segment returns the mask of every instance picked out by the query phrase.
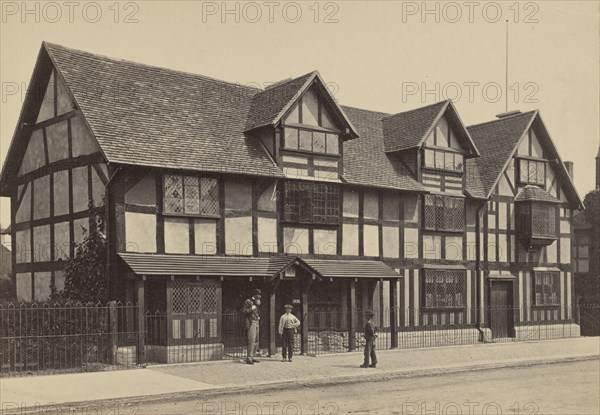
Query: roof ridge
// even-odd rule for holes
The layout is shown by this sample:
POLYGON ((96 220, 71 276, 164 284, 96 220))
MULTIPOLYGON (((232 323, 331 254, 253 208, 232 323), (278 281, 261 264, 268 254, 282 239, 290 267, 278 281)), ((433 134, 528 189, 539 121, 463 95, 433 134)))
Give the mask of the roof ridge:
POLYGON ((536 110, 532 110, 525 112, 518 113, 513 115, 496 119, 490 120, 476 124, 471 124, 473 125, 466 126, 467 129, 477 127, 483 126, 485 125, 494 123, 513 119, 522 116, 529 115, 527 114, 539 113, 539 110, 535 109, 536 110))
POLYGON ((294 81, 296 81, 304 77, 318 73, 317 69, 312 71, 304 74, 293 78, 292 78, 274 83, 262 89, 260 89, 260 92, 264 92, 269 91, 273 89, 278 88, 294 81))
POLYGON ((382 115, 392 115, 390 114, 385 112, 367 109, 357 107, 348 105, 346 105, 339 103, 340 107, 345 108, 347 108, 353 110, 357 110, 372 113, 382 115))
POLYGON ((394 117, 398 115, 402 115, 422 110, 436 106, 441 104, 444 103, 453 102, 449 99, 447 99, 438 102, 409 110, 396 113, 392 114, 388 117, 385 118, 390 118, 394 117))
POLYGON ((188 75, 204 79, 205 80, 229 85, 244 89, 251 90, 255 92, 262 92, 264 89, 248 85, 240 84, 242 83, 228 81, 193 72, 186 71, 175 69, 144 63, 122 58, 118 58, 69 47, 55 43, 44 41, 42 43, 45 47, 48 46, 65 50, 70 52, 74 52, 96 58, 106 59, 114 62, 125 63, 147 68, 156 69, 177 74, 188 75))

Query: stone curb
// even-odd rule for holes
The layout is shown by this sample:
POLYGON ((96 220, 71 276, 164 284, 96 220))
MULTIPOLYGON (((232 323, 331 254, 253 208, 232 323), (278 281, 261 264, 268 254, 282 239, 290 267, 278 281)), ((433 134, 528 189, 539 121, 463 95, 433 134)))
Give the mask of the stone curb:
POLYGON ((83 407, 94 408, 114 408, 119 405, 128 406, 144 403, 151 403, 155 404, 173 401, 186 401, 203 399, 225 395, 250 393, 255 392, 270 392, 285 389, 296 389, 305 387, 330 386, 363 382, 372 382, 396 379, 423 377, 491 370, 513 368, 521 368, 542 365, 600 360, 600 355, 585 355, 583 356, 559 357, 543 359, 508 361, 482 364, 458 366, 435 369, 394 370, 384 371, 368 369, 364 375, 345 375, 322 378, 312 378, 247 385, 217 387, 210 389, 196 390, 163 394, 76 402, 41 406, 30 409, 24 408, 17 413, 22 414, 30 414, 47 411, 51 413, 60 408, 68 408, 72 410, 83 407))

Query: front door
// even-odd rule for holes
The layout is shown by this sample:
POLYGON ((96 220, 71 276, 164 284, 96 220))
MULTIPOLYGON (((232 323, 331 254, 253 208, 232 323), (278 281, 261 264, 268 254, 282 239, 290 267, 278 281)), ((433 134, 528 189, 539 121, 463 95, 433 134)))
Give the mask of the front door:
POLYGON ((490 317, 492 334, 493 338, 501 338, 514 337, 513 298, 512 281, 491 281, 490 317))

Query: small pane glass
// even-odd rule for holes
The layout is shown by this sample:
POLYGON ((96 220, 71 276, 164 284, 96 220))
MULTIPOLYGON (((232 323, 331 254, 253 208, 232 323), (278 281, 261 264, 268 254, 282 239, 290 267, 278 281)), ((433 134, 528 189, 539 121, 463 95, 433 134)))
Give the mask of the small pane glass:
POLYGON ((313 151, 315 152, 324 153, 325 151, 325 133, 321 132, 315 132, 317 131, 313 132, 313 151))
POLYGON ((445 162, 444 153, 442 152, 436 151, 435 154, 435 168, 440 169, 444 169, 445 162))
POLYGON ((457 154, 455 154, 454 161, 454 170, 462 173, 464 164, 463 157, 464 156, 457 154))
POLYGON ((297 129, 289 128, 285 128, 284 131, 285 136, 284 143, 284 147, 290 149, 298 149, 298 131, 297 129))
POLYGON ((310 131, 304 130, 300 130, 299 139, 299 149, 302 150, 308 151, 312 151, 312 132, 310 131))
POLYGON ((334 134, 328 134, 330 133, 326 134, 326 142, 327 150, 326 148, 327 153, 332 154, 339 154, 339 139, 338 135, 334 134))
POLYGON ((425 151, 425 166, 429 168, 435 168, 435 153, 433 150, 427 149, 425 151))

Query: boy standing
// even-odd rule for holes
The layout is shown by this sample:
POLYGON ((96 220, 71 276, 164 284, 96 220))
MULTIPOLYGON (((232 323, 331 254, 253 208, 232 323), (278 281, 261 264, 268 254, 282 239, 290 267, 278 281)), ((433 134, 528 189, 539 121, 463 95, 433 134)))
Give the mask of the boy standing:
POLYGON ((282 335, 282 362, 285 362, 287 356, 289 362, 292 362, 294 343, 294 336, 298 327, 300 326, 300 322, 291 312, 293 306, 289 304, 284 305, 285 313, 281 316, 278 330, 280 335, 282 335))
POLYGON ((364 349, 364 363, 359 367, 364 368, 375 368, 377 364, 377 359, 375 349, 375 339, 377 336, 376 331, 376 327, 373 321, 374 312, 370 311, 366 311, 365 316, 367 319, 365 326, 364 333, 365 339, 366 341, 364 349), (369 364, 369 357, 371 360, 371 364, 369 364))

